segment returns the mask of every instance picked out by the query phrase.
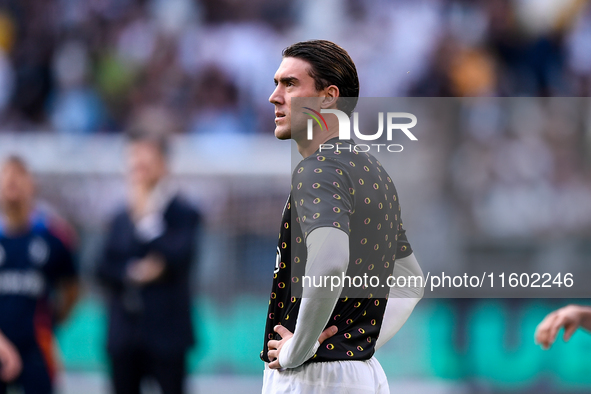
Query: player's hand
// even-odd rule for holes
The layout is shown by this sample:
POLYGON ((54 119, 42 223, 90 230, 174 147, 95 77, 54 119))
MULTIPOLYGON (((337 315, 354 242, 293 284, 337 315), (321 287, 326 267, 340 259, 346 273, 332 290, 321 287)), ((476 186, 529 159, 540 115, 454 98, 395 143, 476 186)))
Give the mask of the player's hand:
POLYGON ((538 326, 535 332, 535 343, 540 345, 544 349, 549 349, 554 342, 559 330, 564 326, 564 342, 568 341, 581 324, 585 308, 575 305, 569 305, 548 314, 538 326))
POLYGON ((127 274, 130 279, 137 284, 144 285, 154 281, 160 277, 164 271, 165 265, 165 261, 160 255, 154 254, 150 254, 142 259, 134 262, 129 265, 127 269, 127 274))
MULTIPOLYGON (((293 337, 293 333, 288 330, 288 329, 281 325, 274 326, 274 331, 278 333, 282 337, 281 341, 273 340, 268 341, 268 357, 271 362, 269 365, 269 368, 274 369, 278 369, 282 368, 279 362, 279 356, 281 349, 286 342, 293 337)), ((333 325, 325 329, 320 335, 318 341, 320 345, 327 339, 335 335, 338 331, 337 327, 333 325)))
POLYGON ((0 333, 0 380, 6 382, 10 382, 18 377, 22 369, 22 363, 20 355, 14 346, 5 336, 0 333))

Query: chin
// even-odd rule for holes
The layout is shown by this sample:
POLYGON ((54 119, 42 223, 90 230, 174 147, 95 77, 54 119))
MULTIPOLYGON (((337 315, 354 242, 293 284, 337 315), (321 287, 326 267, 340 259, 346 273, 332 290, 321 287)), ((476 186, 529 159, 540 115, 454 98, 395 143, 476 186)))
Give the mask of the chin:
POLYGON ((286 140, 291 138, 291 134, 290 130, 282 129, 278 127, 277 127, 274 132, 276 138, 280 140, 286 140))

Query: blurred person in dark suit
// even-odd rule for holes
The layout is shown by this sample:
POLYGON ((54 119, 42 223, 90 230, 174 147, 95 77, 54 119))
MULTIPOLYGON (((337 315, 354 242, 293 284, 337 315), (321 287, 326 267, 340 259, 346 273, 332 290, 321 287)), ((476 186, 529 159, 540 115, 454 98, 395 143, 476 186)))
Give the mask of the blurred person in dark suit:
POLYGON ((25 394, 41 394, 52 393, 57 366, 54 354, 53 327, 68 316, 78 297, 78 280, 72 254, 75 236, 68 224, 58 216, 38 207, 35 200, 35 188, 33 178, 24 161, 20 157, 12 156, 5 161, 0 170, 0 394, 6 394, 8 387, 20 387, 25 394))
POLYGON ((129 198, 127 206, 116 214, 109 228, 103 258, 98 265, 97 274, 100 281, 106 288, 108 293, 109 324, 107 350, 111 362, 114 391, 119 394, 130 394, 139 393, 142 379, 148 377, 156 381, 164 394, 182 393, 186 371, 185 358, 187 351, 195 343, 191 320, 191 301, 189 285, 189 272, 194 253, 194 243, 200 219, 198 212, 184 201, 168 182, 167 147, 165 139, 138 134, 132 134, 128 149, 128 164, 129 198))

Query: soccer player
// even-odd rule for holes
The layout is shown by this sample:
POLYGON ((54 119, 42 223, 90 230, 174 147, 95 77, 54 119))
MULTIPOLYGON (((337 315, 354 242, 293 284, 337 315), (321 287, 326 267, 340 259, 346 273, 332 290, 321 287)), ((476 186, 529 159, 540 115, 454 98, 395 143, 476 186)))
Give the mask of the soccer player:
POLYGON ((292 191, 284 209, 265 332, 264 346, 261 357, 265 363, 263 393, 380 393, 389 393, 387 378, 373 353, 400 329, 423 294, 423 287, 391 288, 388 296, 356 298, 340 297, 342 285, 334 291, 327 287, 304 286, 301 298, 292 294, 292 284, 300 281, 291 270, 305 263, 305 275, 310 277, 370 275, 379 276, 383 284, 389 275, 423 276, 402 227, 397 194, 393 183, 385 169, 372 155, 354 151, 352 140, 339 140, 337 116, 326 115, 327 128, 314 127, 312 140, 308 140, 305 120, 291 98, 305 98, 312 110, 337 109, 351 115, 359 93, 359 84, 355 65, 345 50, 330 41, 317 40, 297 43, 283 50, 283 59, 274 77, 276 88, 268 100, 275 106, 275 136, 280 140, 294 139, 303 158, 296 167, 292 179, 292 191), (340 150, 319 151, 319 144, 338 146, 340 150))
POLYGON ((591 307, 575 305, 569 305, 553 312, 547 315, 538 326, 535 333, 535 342, 546 350, 550 348, 554 342, 560 329, 564 327, 564 340, 568 341, 579 327, 581 327, 588 331, 591 331, 591 307))
POLYGON ((73 233, 63 220, 53 215, 35 208, 33 179, 23 160, 17 157, 10 157, 4 163, 0 171, 0 394, 6 393, 8 384, 20 386, 25 394, 44 394, 53 392, 52 383, 56 369, 53 353, 53 324, 64 320, 73 307, 78 295, 77 275, 72 258, 73 233))

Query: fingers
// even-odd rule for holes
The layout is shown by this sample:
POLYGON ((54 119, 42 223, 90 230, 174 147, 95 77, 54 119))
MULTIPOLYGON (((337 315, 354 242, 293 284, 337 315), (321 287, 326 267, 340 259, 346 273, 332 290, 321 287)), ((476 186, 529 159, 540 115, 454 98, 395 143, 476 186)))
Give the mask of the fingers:
POLYGON ((566 325, 565 326, 565 330, 563 338, 565 342, 568 342, 577 329, 579 327, 575 324, 568 324, 566 325))
POLYGON ((276 362, 277 366, 272 369, 276 369, 281 368, 277 360, 279 355, 280 350, 282 346, 282 342, 294 335, 289 330, 281 325, 274 326, 274 331, 278 333, 282 338, 282 340, 272 340, 268 341, 267 346, 269 350, 267 354, 268 358, 272 363, 276 362))
POLYGON ((580 307, 574 305, 570 305, 549 314, 539 325, 536 330, 535 337, 536 343, 541 345, 543 349, 548 349, 555 341, 559 331, 564 327, 564 340, 568 341, 579 326, 581 321, 581 316, 580 307))
POLYGON ((281 325, 278 325, 274 327, 274 331, 280 335, 282 339, 286 339, 286 337, 289 337, 293 335, 288 329, 281 325))
POLYGON ((338 332, 338 328, 337 327, 333 325, 325 329, 321 334, 318 340, 319 344, 321 344, 327 339, 333 336, 338 332))
POLYGON ((267 346, 269 350, 276 349, 278 348, 279 344, 280 341, 274 340, 270 340, 269 342, 268 340, 267 346))
POLYGON ((279 351, 277 350, 269 350, 268 355, 268 359, 271 361, 273 361, 277 359, 278 357, 279 351))
POLYGON ((281 369, 281 365, 279 363, 278 359, 276 359, 269 364, 269 368, 272 369, 281 369))
POLYGON ((165 261, 158 255, 153 253, 140 260, 132 262, 127 268, 127 276, 133 281, 139 284, 147 284, 159 278, 162 274, 165 268, 165 261))
POLYGON ((553 342, 551 334, 554 325, 554 321, 556 320, 558 316, 556 312, 553 312, 545 317, 543 321, 539 324, 536 330, 535 337, 535 342, 540 345, 545 349, 549 348, 551 342, 553 342))
POLYGON ((549 332, 547 339, 546 338, 547 343, 546 345, 548 348, 554 343, 559 330, 567 323, 566 319, 562 316, 561 315, 557 315, 550 323, 549 332))
POLYGON ((269 350, 267 354, 270 361, 269 368, 274 369, 278 369, 282 368, 278 360, 279 354, 284 341, 292 337, 293 333, 283 326, 282 325, 278 325, 274 327, 274 331, 280 335, 282 339, 281 341, 273 340, 268 341, 267 346, 269 350))
POLYGON ((269 360, 272 361, 278 357, 279 349, 280 345, 280 341, 275 340, 272 340, 268 341, 267 346, 269 350, 267 354, 269 360))

